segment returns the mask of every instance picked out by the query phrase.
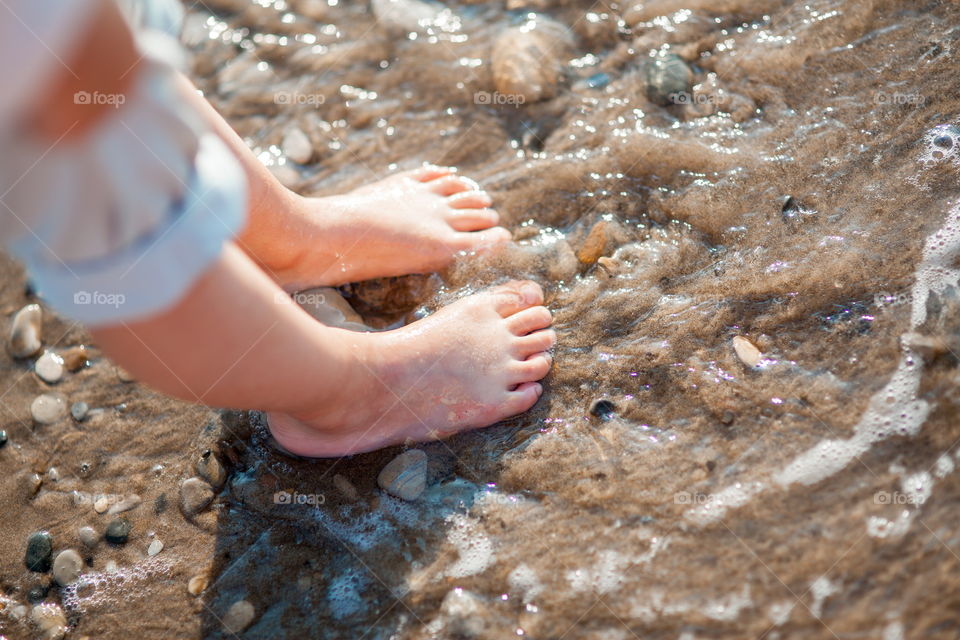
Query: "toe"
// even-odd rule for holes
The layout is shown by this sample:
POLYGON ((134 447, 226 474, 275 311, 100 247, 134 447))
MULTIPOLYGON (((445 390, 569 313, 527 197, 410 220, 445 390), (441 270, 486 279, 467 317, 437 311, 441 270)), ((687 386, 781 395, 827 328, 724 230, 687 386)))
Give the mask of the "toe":
POLYGON ((442 167, 429 164, 423 166, 405 173, 404 175, 420 182, 429 182, 443 177, 452 175, 456 172, 456 168, 452 167, 442 167))
POLYGON ((479 190, 470 190, 454 194, 448 198, 448 204, 451 208, 458 209, 483 209, 492 206, 492 199, 486 192, 479 190))
POLYGON ((523 336, 533 331, 550 326, 552 322, 552 314, 546 307, 540 306, 526 309, 509 317, 506 322, 508 328, 514 335, 523 336))
POLYGON ((543 290, 537 283, 530 281, 512 281, 494 288, 489 291, 493 305, 500 315, 505 318, 530 307, 542 304, 543 300, 543 290))
POLYGON ((557 341, 556 333, 551 329, 547 329, 534 332, 528 335, 519 337, 514 344, 514 353, 520 358, 527 358, 534 354, 546 351, 554 347, 557 341))
POLYGON ((491 250, 511 240, 512 236, 508 230, 502 227, 493 227, 480 231, 458 232, 455 236, 452 242, 453 248, 457 251, 474 251, 491 250))
POLYGON ((508 392, 506 399, 501 407, 502 413, 502 418, 513 416, 525 412, 535 404, 543 392, 542 385, 536 382, 527 382, 517 386, 515 390, 508 392))
POLYGON ((552 356, 547 352, 541 352, 533 355, 522 361, 518 361, 512 364, 511 369, 511 378, 513 383, 517 384, 525 382, 537 381, 545 377, 551 368, 552 362, 552 356))
POLYGON ((447 219, 451 227, 457 231, 466 232, 483 230, 495 226, 499 221, 499 215, 495 210, 489 209, 464 209, 462 210, 457 210, 450 214, 447 219))
POLYGON ((467 191, 479 191, 479 185, 471 179, 461 176, 449 175, 429 182, 428 187, 432 192, 441 196, 448 196, 467 191))

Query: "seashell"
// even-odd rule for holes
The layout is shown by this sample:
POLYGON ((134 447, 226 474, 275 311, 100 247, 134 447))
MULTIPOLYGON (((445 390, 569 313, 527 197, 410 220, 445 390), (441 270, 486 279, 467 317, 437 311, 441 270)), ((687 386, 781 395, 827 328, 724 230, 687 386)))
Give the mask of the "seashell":
POLYGON ((427 469, 427 456, 424 451, 417 449, 411 449, 399 455, 388 463, 381 471, 378 477, 378 485, 389 494, 407 501, 411 501, 419 497, 426 487, 427 469))
POLYGON ((180 507, 183 514, 188 518, 192 517, 204 509, 214 499, 214 493, 210 485, 196 476, 182 481, 180 492, 180 507))
POLYGON ((16 313, 12 322, 9 340, 9 351, 14 358, 26 358, 35 355, 42 347, 41 335, 42 317, 41 307, 37 304, 31 304, 25 306, 16 313))

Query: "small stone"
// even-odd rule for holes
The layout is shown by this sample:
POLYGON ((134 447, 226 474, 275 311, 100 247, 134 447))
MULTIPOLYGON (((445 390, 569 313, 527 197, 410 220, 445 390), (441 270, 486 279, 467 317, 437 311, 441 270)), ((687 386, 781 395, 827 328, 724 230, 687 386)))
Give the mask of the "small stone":
POLYGON ((76 402, 71 405, 71 414, 74 420, 78 422, 82 422, 87 417, 89 410, 87 403, 80 401, 82 402, 76 402))
POLYGON ((68 586, 77 580, 83 568, 83 560, 79 553, 72 549, 66 549, 59 553, 54 560, 53 565, 53 575, 56 582, 61 586, 68 586))
POLYGON ((0 448, 1 448, 7 444, 8 440, 8 435, 6 431, 4 430, 0 430, 0 448))
POLYGON ((118 366, 119 367, 115 367, 117 378, 122 382, 127 383, 134 382, 135 378, 128 371, 123 368, 118 366))
POLYGON ((110 573, 115 573, 118 569, 117 562, 111 559, 105 563, 104 568, 105 572, 110 573))
POLYGON ((37 304, 30 304, 19 310, 14 316, 9 337, 9 351, 14 358, 27 358, 36 354, 42 347, 41 335, 42 317, 41 307, 37 304))
POLYGON ((125 544, 128 540, 132 527, 131 523, 124 517, 119 517, 109 523, 105 531, 104 537, 109 544, 120 545, 125 544))
POLYGON ((155 556, 161 552, 164 547, 164 545, 162 541, 158 539, 154 539, 149 545, 147 551, 148 556, 155 556))
POLYGON ((599 72, 587 78, 586 83, 587 87, 594 89, 603 89, 609 84, 611 79, 608 73, 603 72, 599 72))
POLYGON ((193 477, 183 481, 180 490, 180 507, 184 516, 190 518, 197 514, 210 504, 214 497, 214 492, 209 484, 200 478, 193 477))
POLYGON ((30 588, 27 594, 27 601, 31 604, 37 604, 43 602, 50 590, 50 586, 46 584, 40 584, 42 585, 37 585, 30 588))
POLYGON ((335 474, 333 477, 333 482, 336 487, 346 499, 352 502, 359 500, 359 494, 355 486, 344 476, 340 474, 335 474))
POLYGON ((110 499, 105 496, 98 496, 94 501, 93 507, 96 512, 101 514, 106 512, 110 507, 110 499))
POLYGON ((249 601, 245 600, 240 600, 231 605, 223 617, 222 622, 224 627, 228 632, 235 633, 240 633, 250 626, 256 615, 255 609, 249 601))
POLYGON ((62 610, 58 605, 49 603, 36 604, 32 609, 30 616, 31 620, 36 626, 40 632, 42 640, 61 640, 66 635, 67 629, 67 620, 62 610))
POLYGON ((37 494, 42 486, 43 479, 38 473, 31 473, 25 480, 26 490, 30 497, 31 497, 37 494))
POLYGON ((732 341, 735 352, 741 361, 748 367, 755 368, 762 362, 762 353, 755 345, 746 338, 739 336, 735 336, 732 341))
POLYGON ((427 468, 427 456, 424 451, 417 449, 411 449, 397 456, 384 467, 378 476, 378 485, 389 494, 407 501, 415 500, 424 490, 426 486, 427 468))
POLYGON ((25 557, 25 562, 26 566, 29 570, 42 573, 50 570, 51 565, 52 547, 52 537, 47 531, 40 531, 32 534, 28 539, 25 557))
POLYGON ((31 414, 34 420, 39 424, 45 425, 54 423, 62 417, 66 412, 66 405, 65 401, 61 396, 53 394, 43 394, 36 397, 31 404, 31 414))
POLYGON ((36 362, 34 366, 34 370, 37 376, 49 384, 54 384, 58 382, 62 379, 64 372, 64 363, 62 358, 58 355, 50 351, 46 351, 36 362))
POLYGON ((600 268, 609 276, 617 275, 619 271, 619 265, 613 258, 602 256, 597 259, 596 264, 600 268))
POLYGON ((596 399, 591 405, 590 410, 590 414, 603 420, 608 420, 616 416, 616 407, 615 403, 607 399, 596 399))
POLYGON ((78 536, 81 542, 87 547, 92 548, 96 546, 99 539, 97 532, 91 526, 84 526, 79 529, 78 536))
POLYGON ((135 508, 141 504, 142 500, 140 496, 136 494, 131 494, 110 506, 107 513, 111 515, 131 510, 135 508))
POLYGON ((223 487, 226 479, 226 474, 217 456, 211 450, 207 449, 202 453, 195 466, 198 475, 205 480, 212 486, 214 490, 218 490, 223 487))
POLYGON ((89 360, 90 354, 85 346, 81 345, 72 347, 63 352, 62 357, 64 365, 68 371, 75 372, 85 367, 89 364, 89 360))
POLYGON ((606 252, 610 239, 609 224, 605 221, 601 220, 594 225, 583 244, 577 252, 577 257, 580 262, 584 264, 594 264, 606 252))
POLYGON ((47 472, 47 479, 53 482, 58 482, 60 478, 59 470, 55 467, 51 467, 47 472))
POLYGON ((570 36, 568 30, 551 20, 539 15, 522 25, 511 27, 503 31, 493 44, 491 63, 494 83, 497 93, 492 96, 481 94, 484 99, 475 98, 480 104, 518 106, 552 98, 556 93, 561 76, 561 63, 565 51, 570 48, 570 36))
POLYGON ((208 576, 204 574, 199 574, 190 578, 188 585, 188 591, 191 595, 196 596, 200 595, 206 588, 208 586, 209 580, 208 576))
POLYGON ((735 419, 735 414, 729 410, 725 410, 721 415, 720 419, 721 423, 727 426, 732 425, 735 419))
POLYGON ((307 135, 300 129, 295 126, 287 130, 282 140, 281 147, 284 154, 291 160, 299 164, 306 164, 313 157, 313 147, 307 135))
POLYGON ((650 101, 663 106, 667 106, 671 104, 682 104, 690 101, 693 74, 686 62, 676 54, 670 53, 663 53, 649 61, 646 70, 646 95, 650 101))

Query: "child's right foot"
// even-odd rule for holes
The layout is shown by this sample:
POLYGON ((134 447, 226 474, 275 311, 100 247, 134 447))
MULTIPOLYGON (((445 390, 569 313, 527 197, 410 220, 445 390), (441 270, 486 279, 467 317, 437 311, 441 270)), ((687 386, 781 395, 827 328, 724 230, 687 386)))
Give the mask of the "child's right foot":
POLYGON ((267 415, 270 430, 281 446, 295 454, 318 457, 347 455, 413 440, 429 440, 488 425, 532 408, 543 391, 539 382, 548 372, 553 361, 548 351, 556 342, 555 333, 548 328, 552 321, 551 313, 542 305, 543 293, 536 283, 515 281, 460 300, 413 324, 394 331, 365 334, 350 334, 358 352, 357 370, 345 379, 344 387, 329 394, 329 401, 314 412, 296 417, 273 412, 267 415))

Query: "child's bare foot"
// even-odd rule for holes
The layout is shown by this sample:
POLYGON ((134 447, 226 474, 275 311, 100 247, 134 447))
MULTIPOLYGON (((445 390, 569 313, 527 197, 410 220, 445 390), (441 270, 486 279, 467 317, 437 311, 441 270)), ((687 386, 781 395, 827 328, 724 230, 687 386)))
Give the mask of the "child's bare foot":
POLYGON ((499 216, 491 207, 491 198, 470 179, 455 174, 455 169, 426 166, 416 170, 400 173, 343 195, 301 199, 297 214, 287 223, 285 237, 276 243, 277 260, 268 260, 266 266, 289 291, 315 286, 329 286, 379 277, 433 272, 448 266, 458 252, 483 250, 510 240, 510 232, 498 226, 499 216))
POLYGON ((344 381, 343 388, 329 391, 323 405, 307 415, 268 414, 269 427, 280 445, 295 454, 320 457, 347 455, 413 440, 430 440, 469 429, 486 426, 531 408, 543 392, 539 382, 548 372, 553 361, 548 351, 556 342, 550 311, 541 305, 543 298, 541 287, 530 281, 514 281, 462 299, 415 323, 394 331, 367 334, 345 333, 353 343, 358 357, 356 376, 344 381))

